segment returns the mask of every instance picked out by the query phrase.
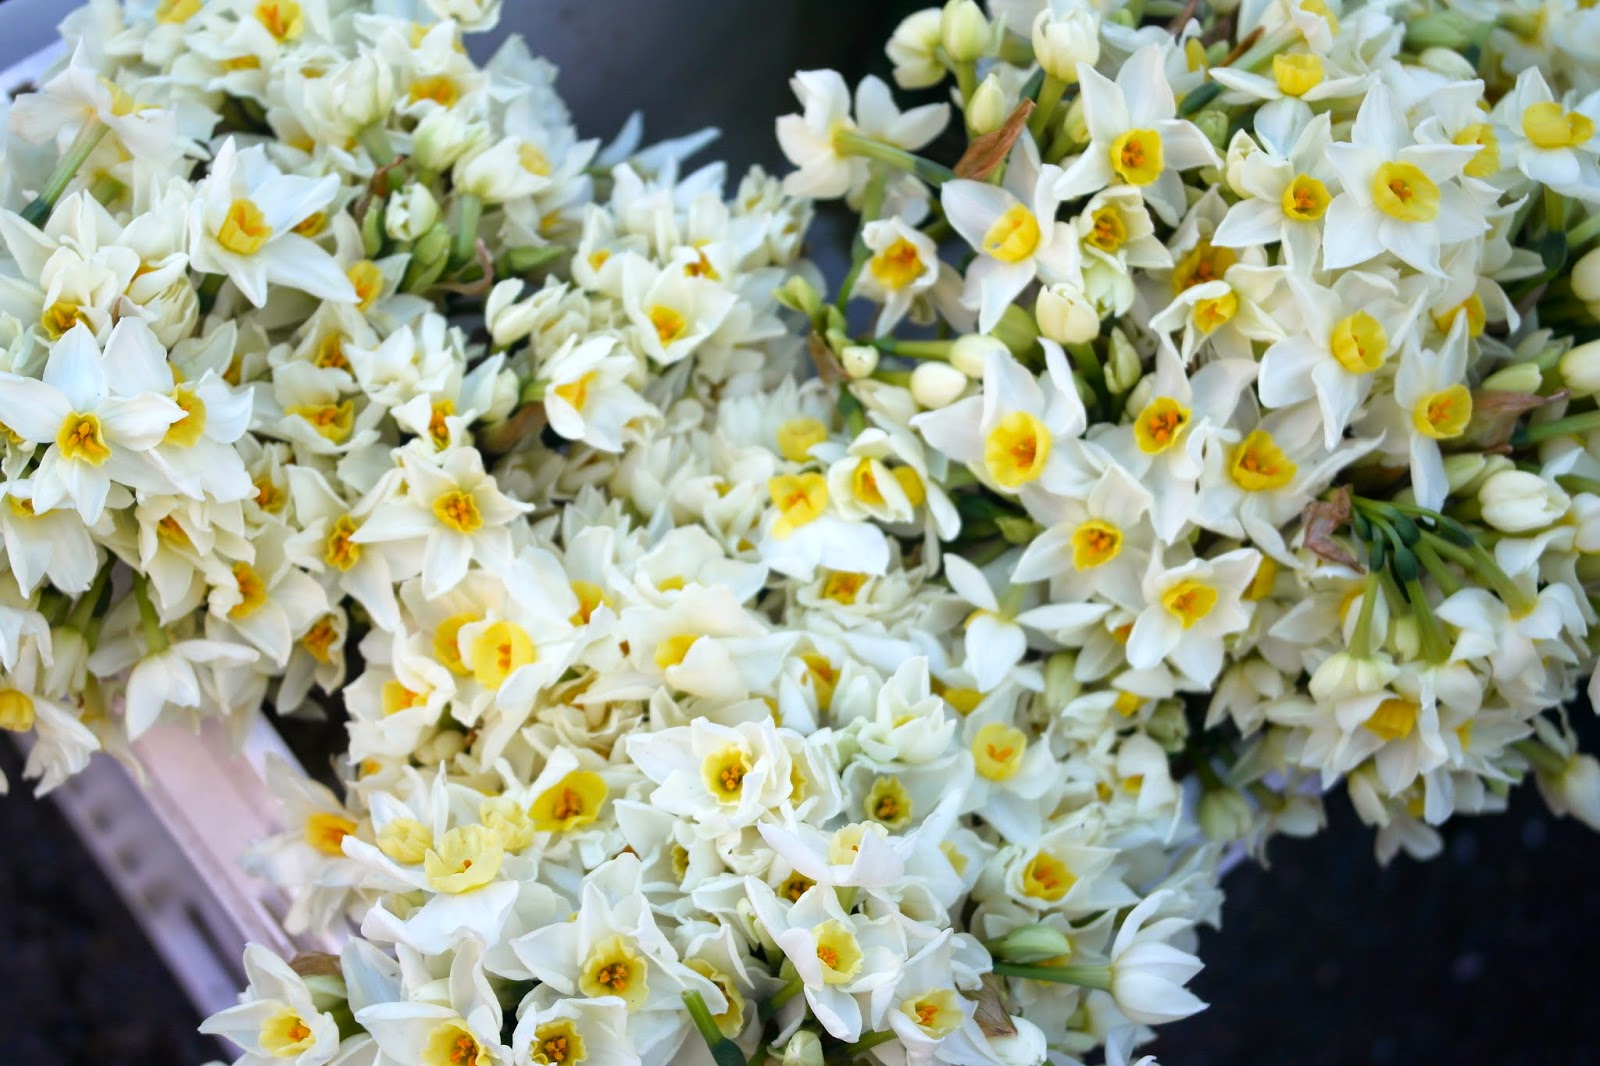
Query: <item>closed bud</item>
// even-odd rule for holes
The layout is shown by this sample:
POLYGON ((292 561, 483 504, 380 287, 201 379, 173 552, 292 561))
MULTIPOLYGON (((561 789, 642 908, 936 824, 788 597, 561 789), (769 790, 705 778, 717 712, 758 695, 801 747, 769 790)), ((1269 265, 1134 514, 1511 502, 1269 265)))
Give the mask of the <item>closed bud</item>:
POLYGON ((813 284, 803 276, 797 274, 792 276, 779 287, 775 295, 779 303, 792 310, 802 313, 809 319, 814 319, 822 305, 822 297, 813 284))
POLYGON ((383 200, 376 200, 370 204, 361 221, 361 233, 363 250, 367 259, 376 258, 380 253, 384 244, 385 232, 384 226, 385 204, 383 200))
POLYGON ((384 214, 385 229, 391 238, 398 241, 416 241, 429 231, 440 218, 439 203, 425 184, 412 182, 387 199, 384 214))
POLYGON ((1478 78, 1477 70, 1470 61, 1453 49, 1441 47, 1430 47, 1423 50, 1419 57, 1420 65, 1426 69, 1454 81, 1469 81, 1478 78))
POLYGON ((1600 303, 1600 246, 1584 254, 1573 267, 1570 276, 1570 282, 1574 293, 1579 299, 1587 304, 1600 303))
POLYGON ((1254 817, 1250 804, 1243 794, 1231 787, 1205 790, 1198 804, 1198 820, 1203 830, 1210 839, 1221 842, 1229 842, 1241 839, 1250 832, 1254 824, 1254 817))
POLYGON ((1003 125, 1011 110, 1006 94, 995 74, 991 73, 980 83, 967 107, 967 122, 973 134, 981 136, 995 131, 1003 125))
POLYGON ((434 282, 442 273, 447 263, 451 240, 451 232, 441 223, 437 222, 415 244, 402 286, 407 291, 419 291, 434 282))
POLYGON ((1600 340, 1588 342, 1572 348, 1561 357, 1559 367, 1564 384, 1573 392, 1582 395, 1594 395, 1600 392, 1600 340))
POLYGON ((1077 656, 1070 651, 1061 651, 1052 654, 1046 662, 1044 695, 1045 709, 1053 715, 1058 713, 1080 694, 1081 686, 1076 678, 1077 656))
POLYGON ((1228 188, 1241 198, 1246 198, 1251 195, 1245 186, 1243 165, 1246 160, 1261 149, 1249 133, 1239 129, 1231 138, 1224 154, 1224 177, 1228 188))
POLYGON ((1034 348, 1037 343, 1040 333, 1038 326, 1032 315, 1015 304, 1006 306, 999 321, 991 331, 991 335, 1002 342, 1012 354, 1021 357, 1034 348))
POLYGON ((931 7, 913 13, 900 22, 891 35, 885 50, 894 67, 893 76, 897 84, 905 90, 927 88, 937 84, 945 78, 946 72, 934 54, 940 43, 942 13, 939 8, 931 7))
POLYGON ((940 409, 952 403, 964 393, 969 381, 967 376, 948 364, 935 362, 925 362, 919 364, 911 373, 910 390, 917 403, 925 409, 940 409))
POLYGON ((971 379, 979 380, 983 377, 985 365, 991 355, 996 353, 1009 354, 1009 350, 998 338, 984 334, 965 334, 952 342, 948 362, 971 379))
POLYGON ((347 122, 354 130, 381 123, 387 119, 396 93, 395 77, 390 66, 372 53, 362 53, 339 67, 327 80, 327 90, 347 122))
POLYGON ((1440 11, 1412 18, 1406 21, 1405 44, 1411 48, 1425 51, 1437 48, 1460 50, 1470 45, 1476 25, 1463 15, 1448 11, 1440 11))
POLYGON ((1088 144, 1089 135, 1082 102, 1081 94, 1072 100, 1062 121, 1061 129, 1068 139, 1069 146, 1081 147, 1088 144))
POLYGON ((1012 930, 996 940, 988 942, 986 946, 993 957, 1009 962, 1024 964, 1029 964, 1071 955, 1074 947, 1066 934, 1055 928, 1044 924, 1028 924, 1012 930))
POLYGON ((941 13, 940 42, 950 59, 959 63, 973 62, 987 55, 991 47, 991 34, 989 22, 975 0, 948 0, 941 13))
POLYGON ((1228 144, 1231 128, 1231 121, 1227 113, 1216 108, 1204 108, 1189 119, 1207 138, 1214 146, 1220 149, 1228 144))
POLYGON ((1140 381, 1143 375, 1142 362, 1137 351, 1120 327, 1116 327, 1110 332, 1109 355, 1105 367, 1107 385, 1115 394, 1131 391, 1140 381))
POLYGON ((854 380, 870 376, 878 366, 879 352, 875 347, 868 345, 852 345, 844 345, 839 354, 840 362, 847 376, 854 380))
POLYGON ((1522 533, 1547 527, 1559 520, 1570 508, 1571 498, 1554 482, 1534 473, 1513 469, 1498 471, 1483 483, 1477 494, 1483 520, 1495 529, 1509 533, 1522 533))
POLYGON ((497 348, 506 348, 528 336, 536 324, 538 312, 534 300, 518 301, 524 287, 523 281, 514 278, 501 281, 493 286, 485 303, 484 321, 497 348))
POLYGON ((1041 288, 1034 308, 1039 331, 1042 335, 1059 344, 1075 344, 1088 342, 1098 336, 1101 323, 1099 313, 1079 287, 1071 283, 1059 283, 1041 288))
POLYGON ((822 1043, 817 1033, 807 1029, 800 1029, 785 1043, 781 1055, 781 1066, 823 1066, 824 1058, 822 1043))
POLYGON ((1536 393, 1542 382, 1542 372, 1536 364, 1529 362, 1511 364, 1501 368, 1483 380, 1481 386, 1484 390, 1523 393, 1536 393))
POLYGON ((1165 751, 1172 755, 1181 751, 1188 741, 1190 730, 1184 704, 1179 700, 1165 700, 1160 702, 1144 724, 1145 732, 1165 751))
POLYGON ((1032 43, 1036 59, 1047 74, 1063 82, 1072 83, 1078 81, 1077 66, 1081 63, 1093 66, 1099 60, 1100 48, 1098 16, 1090 9, 1076 7, 1061 15, 1055 14, 1048 6, 1035 18, 1032 28, 1032 43))
POLYGON ((1019 1015, 1011 1015, 1010 1020, 1011 1034, 989 1036, 989 1049, 997 1066, 1044 1066, 1049 1060, 1049 1049, 1046 1035, 1036 1024, 1019 1015))
POLYGON ((1131 416, 1142 410, 1149 402, 1154 393, 1154 378, 1144 375, 1129 392, 1123 410, 1131 416))
POLYGON ((441 172, 450 168, 465 154, 486 138, 487 130, 481 124, 469 121, 454 109, 437 108, 430 110, 419 122, 413 134, 412 158, 424 171, 441 172))

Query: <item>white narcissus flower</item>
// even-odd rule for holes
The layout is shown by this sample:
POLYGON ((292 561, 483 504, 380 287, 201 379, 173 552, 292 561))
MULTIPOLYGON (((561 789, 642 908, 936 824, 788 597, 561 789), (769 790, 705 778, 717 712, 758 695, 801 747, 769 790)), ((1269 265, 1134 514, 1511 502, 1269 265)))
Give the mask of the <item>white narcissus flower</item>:
POLYGON ((1241 548, 1210 559, 1194 558, 1168 568, 1160 551, 1152 555, 1143 582, 1144 606, 1134 622, 1126 647, 1128 662, 1136 669, 1147 669, 1164 660, 1171 662, 1195 685, 1208 686, 1215 680, 1224 662, 1224 637, 1244 629, 1251 614, 1240 600, 1261 564, 1261 554, 1253 548, 1241 548))
POLYGON ((1158 1025, 1192 1015, 1206 1005, 1183 986, 1203 966, 1198 958, 1165 942, 1190 926, 1192 921, 1174 916, 1150 921, 1172 897, 1168 892, 1155 892, 1135 906, 1124 919, 1110 948, 1111 992, 1119 1010, 1136 1024, 1158 1025))
POLYGON ((1176 100, 1165 70, 1166 47, 1150 44, 1133 53, 1119 70, 1114 83, 1086 64, 1079 65, 1081 99, 1091 141, 1082 154, 1070 162, 1054 186, 1058 201, 1089 195, 1118 183, 1137 187, 1160 218, 1175 226, 1184 210, 1183 184, 1178 171, 1221 163, 1210 141, 1193 123, 1177 118, 1176 100))
POLYGON ((635 391, 641 371, 641 361, 608 337, 596 337, 579 344, 573 337, 540 366, 540 377, 546 381, 544 409, 552 429, 567 440, 582 441, 602 451, 621 452, 625 434, 638 427, 638 422, 655 413, 655 408, 635 391))
POLYGON ((1499 142, 1504 162, 1517 168, 1528 181, 1542 184, 1555 192, 1593 203, 1600 203, 1600 119, 1600 92, 1592 92, 1578 100, 1557 101, 1538 67, 1529 67, 1519 75, 1513 89, 1497 102, 1492 113, 1500 130, 1499 142))
POLYGON ((304 978, 271 951, 256 942, 245 948, 243 960, 248 982, 240 1004, 226 1009, 202 1021, 199 1031, 228 1039, 246 1053, 240 1062, 253 1066, 282 1062, 295 1066, 324 1066, 340 1051, 341 1040, 338 1025, 332 1013, 318 1008, 304 978))
POLYGON ((949 120, 948 104, 924 105, 902 113, 895 106, 887 86, 874 76, 863 78, 856 91, 854 121, 851 116, 851 96, 840 73, 830 70, 799 71, 791 80, 791 86, 802 107, 802 114, 784 115, 777 120, 777 139, 787 159, 799 169, 784 178, 784 191, 790 195, 824 200, 843 196, 866 179, 867 160, 842 152, 835 139, 840 130, 854 131, 905 151, 916 151, 934 139, 949 120))
POLYGON ((857 280, 855 293, 877 301, 882 305, 874 322, 877 335, 889 334, 910 310, 915 298, 931 289, 938 276, 939 260, 934 241, 900 218, 876 219, 863 227, 862 240, 871 254, 857 280))
POLYGON ((375 1003, 358 1010, 356 1020, 371 1034, 385 1058, 403 1066, 452 1066, 455 1062, 487 1066, 510 1061, 510 1049, 501 1043, 502 1010, 482 965, 484 945, 474 940, 465 940, 454 950, 447 979, 437 993, 445 1002, 419 998, 405 1001, 375 1003))
POLYGON ((1449 491, 1441 444, 1464 436, 1472 419, 1474 401, 1467 378, 1469 351, 1466 316, 1458 316, 1448 336, 1435 348, 1425 348, 1413 332, 1409 337, 1394 379, 1392 402, 1369 409, 1368 420, 1380 431, 1388 431, 1381 447, 1388 454, 1405 454, 1409 461, 1412 490, 1418 506, 1437 511, 1444 503, 1449 491), (1401 453, 1401 442, 1406 442, 1405 452, 1401 453))
POLYGON ((272 285, 298 290, 325 300, 353 303, 357 300, 356 290, 335 259, 314 242, 296 232, 296 227, 332 202, 339 189, 338 176, 330 174, 318 179, 282 172, 269 161, 262 146, 240 149, 230 137, 218 151, 191 207, 189 223, 189 262, 199 272, 226 275, 255 307, 265 306, 272 285))
POLYGON ((86 523, 95 524, 104 509, 113 483, 154 488, 162 484, 139 455, 156 446, 185 412, 168 397, 147 393, 124 395, 112 389, 126 365, 135 380, 157 376, 156 369, 142 370, 140 362, 154 359, 156 350, 140 342, 149 329, 141 320, 125 320, 113 330, 103 355, 88 327, 78 323, 51 350, 40 380, 0 372, 0 421, 26 442, 48 446, 33 476, 32 507, 43 512, 69 501, 86 523))

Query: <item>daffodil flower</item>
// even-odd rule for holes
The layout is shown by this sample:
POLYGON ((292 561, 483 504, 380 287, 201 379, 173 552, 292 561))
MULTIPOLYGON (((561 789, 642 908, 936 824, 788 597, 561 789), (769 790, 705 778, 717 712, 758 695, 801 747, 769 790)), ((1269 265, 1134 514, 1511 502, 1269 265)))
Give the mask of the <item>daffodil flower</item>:
POLYGON ((1507 165, 1516 167, 1528 181, 1539 183, 1558 193, 1593 203, 1600 202, 1600 91, 1563 102, 1556 100, 1538 67, 1523 69, 1511 91, 1499 100, 1491 113, 1499 130, 1500 151, 1507 165))
POLYGON ((1287 264, 1304 268, 1313 267, 1321 241, 1323 219, 1338 190, 1338 180, 1326 158, 1326 148, 1332 143, 1331 118, 1323 113, 1299 127, 1269 124, 1258 118, 1256 130, 1262 146, 1241 160, 1233 184, 1244 198, 1232 206, 1210 240, 1219 247, 1248 248, 1282 241, 1287 264))
POLYGON ((1207 686, 1215 680, 1223 665, 1224 638, 1243 629, 1249 621, 1249 611, 1240 601, 1261 563, 1261 554, 1253 548, 1241 548, 1210 559, 1195 558, 1169 567, 1162 553, 1153 553, 1143 581, 1145 605, 1134 622, 1127 644, 1128 663, 1136 669, 1146 669, 1168 659, 1192 684, 1207 686))

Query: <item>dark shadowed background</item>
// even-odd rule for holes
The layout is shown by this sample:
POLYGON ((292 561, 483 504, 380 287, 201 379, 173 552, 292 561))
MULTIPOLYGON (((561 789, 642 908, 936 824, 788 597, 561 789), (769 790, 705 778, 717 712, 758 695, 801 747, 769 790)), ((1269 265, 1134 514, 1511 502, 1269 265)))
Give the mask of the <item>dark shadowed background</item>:
MULTIPOLYGON (((1600 1061, 1591 1031, 1600 912, 1600 838, 1575 822, 1551 819, 1531 789, 1519 793, 1506 816, 1457 822, 1447 829, 1445 855, 1426 865, 1402 859, 1382 870, 1371 859, 1371 840, 1342 799, 1333 803, 1332 826, 1315 840, 1275 842, 1271 869, 1240 868, 1226 882, 1225 928, 1202 936, 1204 969, 1192 987, 1213 1006, 1194 1018, 1166 1028, 1155 1048, 1165 1066, 1339 1066, 1347 1064, 1579 1066, 1600 1061)), ((13 794, 0 800, 0 1066, 193 1066, 220 1052, 193 1030, 198 1020, 135 923, 52 805, 20 790, 20 763, 11 745, 0 741, 0 766, 13 782, 13 794)), ((899 16, 919 5, 899 1, 809 0, 805 3, 704 0, 708 18, 637 29, 623 0, 507 0, 532 30, 530 45, 539 54, 544 29, 596 9, 615 10, 609 33, 586 38, 594 62, 563 61, 585 97, 572 100, 583 132, 607 137, 634 105, 651 109, 651 133, 668 136, 713 123, 729 131, 719 153, 739 163, 778 163, 769 137, 770 117, 789 104, 784 82, 797 66, 835 65, 851 80, 870 70, 887 75, 880 46, 899 16), (658 37, 666 31, 713 40, 723 63, 691 62, 658 37)), ((68 7, 57 0, 9 0, 0 10, 30 9, 53 19, 68 7)))

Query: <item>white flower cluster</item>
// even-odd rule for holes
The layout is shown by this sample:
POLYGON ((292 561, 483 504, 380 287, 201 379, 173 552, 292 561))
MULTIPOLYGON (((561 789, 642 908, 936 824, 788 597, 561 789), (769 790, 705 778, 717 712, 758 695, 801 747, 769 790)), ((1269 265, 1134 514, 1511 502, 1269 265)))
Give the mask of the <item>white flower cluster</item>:
POLYGON ((641 149, 635 123, 608 147, 577 138, 545 65, 514 40, 480 68, 461 43, 498 16, 486 0, 97 0, 64 23, 72 58, 10 110, 1 186, 1 464, 0 727, 36 732, 27 772, 51 788, 100 748, 122 757, 151 724, 324 705, 349 720, 340 793, 275 771, 292 827, 252 858, 293 900, 294 929, 360 928, 341 955, 285 961, 252 947, 245 998, 204 1025, 245 1049, 241 1063, 364 1066, 664 1066, 667 1062, 1015 1066, 1127 1060, 1152 1027, 1196 1011, 1192 924, 1217 919, 1223 850, 1318 827, 1322 791, 1342 782, 1387 855, 1431 853, 1450 814, 1494 809, 1531 768, 1553 809, 1600 824, 1600 766, 1577 753, 1561 707, 1592 669, 1590 579, 1600 513, 1600 236, 1600 10, 1561 0, 1523 11, 1289 0, 951 3, 907 18, 887 48, 903 89, 954 83, 952 99, 900 111, 883 81, 805 71, 777 136, 797 169, 781 182, 753 170, 726 201, 722 167, 680 168, 702 137, 641 149), (830 303, 799 252, 814 200, 836 197, 861 216, 850 272, 830 303))

